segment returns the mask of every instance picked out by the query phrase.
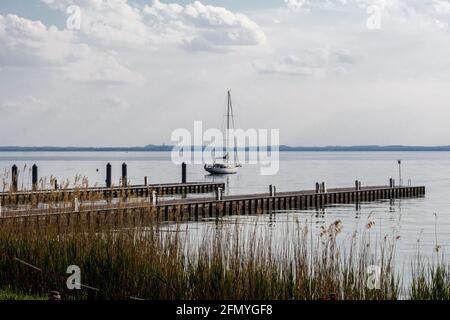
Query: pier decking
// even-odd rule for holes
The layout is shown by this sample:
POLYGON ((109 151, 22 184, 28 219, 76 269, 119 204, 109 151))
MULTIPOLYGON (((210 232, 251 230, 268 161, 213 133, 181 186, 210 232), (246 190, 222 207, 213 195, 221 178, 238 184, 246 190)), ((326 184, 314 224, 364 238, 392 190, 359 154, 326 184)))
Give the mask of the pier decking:
POLYGON ((335 204, 344 204, 375 201, 385 199, 424 197, 425 193, 425 186, 390 187, 386 186, 373 186, 358 188, 341 188, 329 189, 325 192, 318 192, 311 190, 285 192, 274 195, 266 194, 258 194, 226 196, 219 200, 215 198, 204 198, 178 199, 161 201, 154 205, 149 203, 136 205, 121 205, 116 207, 44 214, 28 215, 0 218, 0 226, 9 223, 25 223, 32 226, 39 227, 54 223, 60 228, 69 229, 74 226, 86 228, 99 228, 103 226, 115 227, 144 225, 152 220, 176 221, 191 220, 196 221, 206 218, 218 218, 231 215, 244 215, 268 213, 278 210, 305 209, 335 204))
POLYGON ((175 183, 161 184, 135 185, 127 186, 106 188, 108 187, 88 188, 62 189, 52 190, 27 191, 17 192, 4 192, 0 193, 0 203, 3 205, 17 205, 55 202, 72 201, 76 198, 81 201, 95 199, 99 200, 104 199, 131 197, 149 197, 154 190, 159 196, 185 194, 196 194, 213 192, 219 188, 225 189, 225 184, 221 182, 192 182, 188 183, 175 183))
POLYGON ((352 188, 340 188, 330 189, 326 192, 318 193, 314 190, 310 190, 278 193, 274 196, 267 194, 239 195, 225 197, 221 200, 206 199, 178 200, 160 202, 153 210, 157 217, 167 220, 172 220, 177 216, 183 219, 189 218, 189 219, 202 217, 206 218, 219 216, 256 214, 278 210, 305 209, 334 204, 346 204, 358 202, 369 202, 384 199, 407 198, 420 197, 425 195, 425 187, 421 186, 417 187, 400 187, 376 186, 374 187, 364 187, 359 190, 352 188))

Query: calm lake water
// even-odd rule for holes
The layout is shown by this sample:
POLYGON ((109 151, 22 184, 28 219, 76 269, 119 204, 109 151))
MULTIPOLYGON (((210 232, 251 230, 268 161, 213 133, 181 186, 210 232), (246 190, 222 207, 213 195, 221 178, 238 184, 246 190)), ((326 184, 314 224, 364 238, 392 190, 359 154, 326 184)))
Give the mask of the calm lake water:
MULTIPOLYGON (((364 203, 358 208, 354 205, 330 206, 321 211, 311 210, 280 212, 274 217, 264 216, 227 218, 258 225, 262 232, 276 233, 276 239, 282 239, 286 227, 296 219, 311 223, 316 230, 337 220, 341 220, 344 226, 341 238, 348 239, 354 231, 360 231, 369 220, 375 221, 374 238, 379 238, 385 235, 398 236, 397 245, 397 260, 400 260, 400 269, 408 270, 411 261, 417 253, 418 245, 422 254, 431 259, 435 256, 434 249, 437 243, 440 247, 440 252, 445 254, 450 244, 450 152, 288 152, 280 154, 280 170, 276 176, 261 176, 259 165, 245 165, 238 174, 221 177, 206 175, 201 165, 188 165, 188 181, 225 181, 227 185, 226 193, 233 194, 268 192, 268 186, 273 183, 279 192, 314 188, 315 182, 325 181, 329 187, 339 187, 352 186, 357 178, 365 185, 387 185, 390 177, 398 179, 398 170, 397 159, 402 159, 402 176, 405 183, 410 179, 413 185, 426 185, 426 196, 422 198, 364 203)), ((106 163, 110 162, 113 167, 113 179, 118 184, 122 162, 128 163, 128 176, 133 184, 142 184, 147 175, 150 183, 177 182, 181 181, 181 168, 171 162, 170 153, 146 152, 55 152, 43 152, 17 153, 5 152, 0 154, 0 180, 14 163, 20 168, 19 184, 30 187, 31 175, 29 169, 33 163, 39 165, 39 176, 54 176, 60 181, 64 179, 74 180, 75 175, 80 174, 89 178, 90 184, 104 185, 106 163)), ((214 222, 197 223, 196 232, 200 232, 209 225, 214 226, 214 222)))

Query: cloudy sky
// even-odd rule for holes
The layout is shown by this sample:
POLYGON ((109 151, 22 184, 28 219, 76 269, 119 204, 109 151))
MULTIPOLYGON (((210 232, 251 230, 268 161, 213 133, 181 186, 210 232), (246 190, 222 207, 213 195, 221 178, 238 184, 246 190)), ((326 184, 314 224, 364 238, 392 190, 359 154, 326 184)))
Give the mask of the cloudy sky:
POLYGON ((443 0, 170 0, 1 0, 0 5, 0 145, 121 146, 169 143, 172 131, 178 128, 192 129, 194 120, 204 120, 204 127, 220 127, 226 104, 226 90, 232 90, 237 126, 243 128, 280 129, 281 143, 293 145, 350 145, 373 144, 450 145, 450 1, 443 0), (78 30, 77 7, 80 13, 78 30))

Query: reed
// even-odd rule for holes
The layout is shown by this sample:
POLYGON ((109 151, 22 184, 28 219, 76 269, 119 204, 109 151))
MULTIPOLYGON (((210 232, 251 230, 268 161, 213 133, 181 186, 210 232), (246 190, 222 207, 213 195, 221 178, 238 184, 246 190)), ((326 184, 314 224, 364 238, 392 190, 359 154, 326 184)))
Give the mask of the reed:
POLYGON ((256 225, 251 232, 240 225, 218 224, 204 232, 201 238, 193 238, 187 224, 174 224, 169 227, 155 223, 130 229, 59 233, 56 227, 43 230, 27 229, 17 225, 4 227, 0 233, 0 287, 14 293, 44 296, 51 290, 59 290, 65 299, 128 299, 132 298, 153 299, 366 299, 396 299, 399 294, 400 283, 393 268, 392 254, 388 241, 380 242, 378 249, 383 259, 376 258, 366 234, 351 240, 348 249, 344 251, 338 241, 342 226, 339 220, 324 229, 316 236, 312 237, 308 226, 297 221, 285 233, 285 237, 281 242, 266 233, 259 232, 256 225), (68 290, 66 286, 66 270, 69 265, 80 266, 83 288, 79 290, 68 290), (377 261, 382 269, 379 289, 369 289, 366 268, 377 261))
POLYGON ((410 289, 410 297, 415 300, 450 300, 450 270, 449 265, 445 263, 442 256, 434 261, 428 262, 424 262, 423 259, 418 258, 416 262, 413 264, 412 273, 412 281, 410 289))

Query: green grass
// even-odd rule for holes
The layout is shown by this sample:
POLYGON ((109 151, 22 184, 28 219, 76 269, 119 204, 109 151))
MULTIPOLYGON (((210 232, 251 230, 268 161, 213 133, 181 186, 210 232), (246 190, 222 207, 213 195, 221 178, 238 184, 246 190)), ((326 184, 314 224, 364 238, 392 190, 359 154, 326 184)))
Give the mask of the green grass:
POLYGON ((421 262, 416 264, 410 291, 411 298, 415 300, 450 300, 450 271, 449 266, 442 261, 429 265, 425 265, 421 262))
POLYGON ((12 292, 8 290, 4 290, 0 289, 0 300, 46 300, 47 298, 48 297, 44 297, 35 295, 28 295, 17 293, 12 292))

